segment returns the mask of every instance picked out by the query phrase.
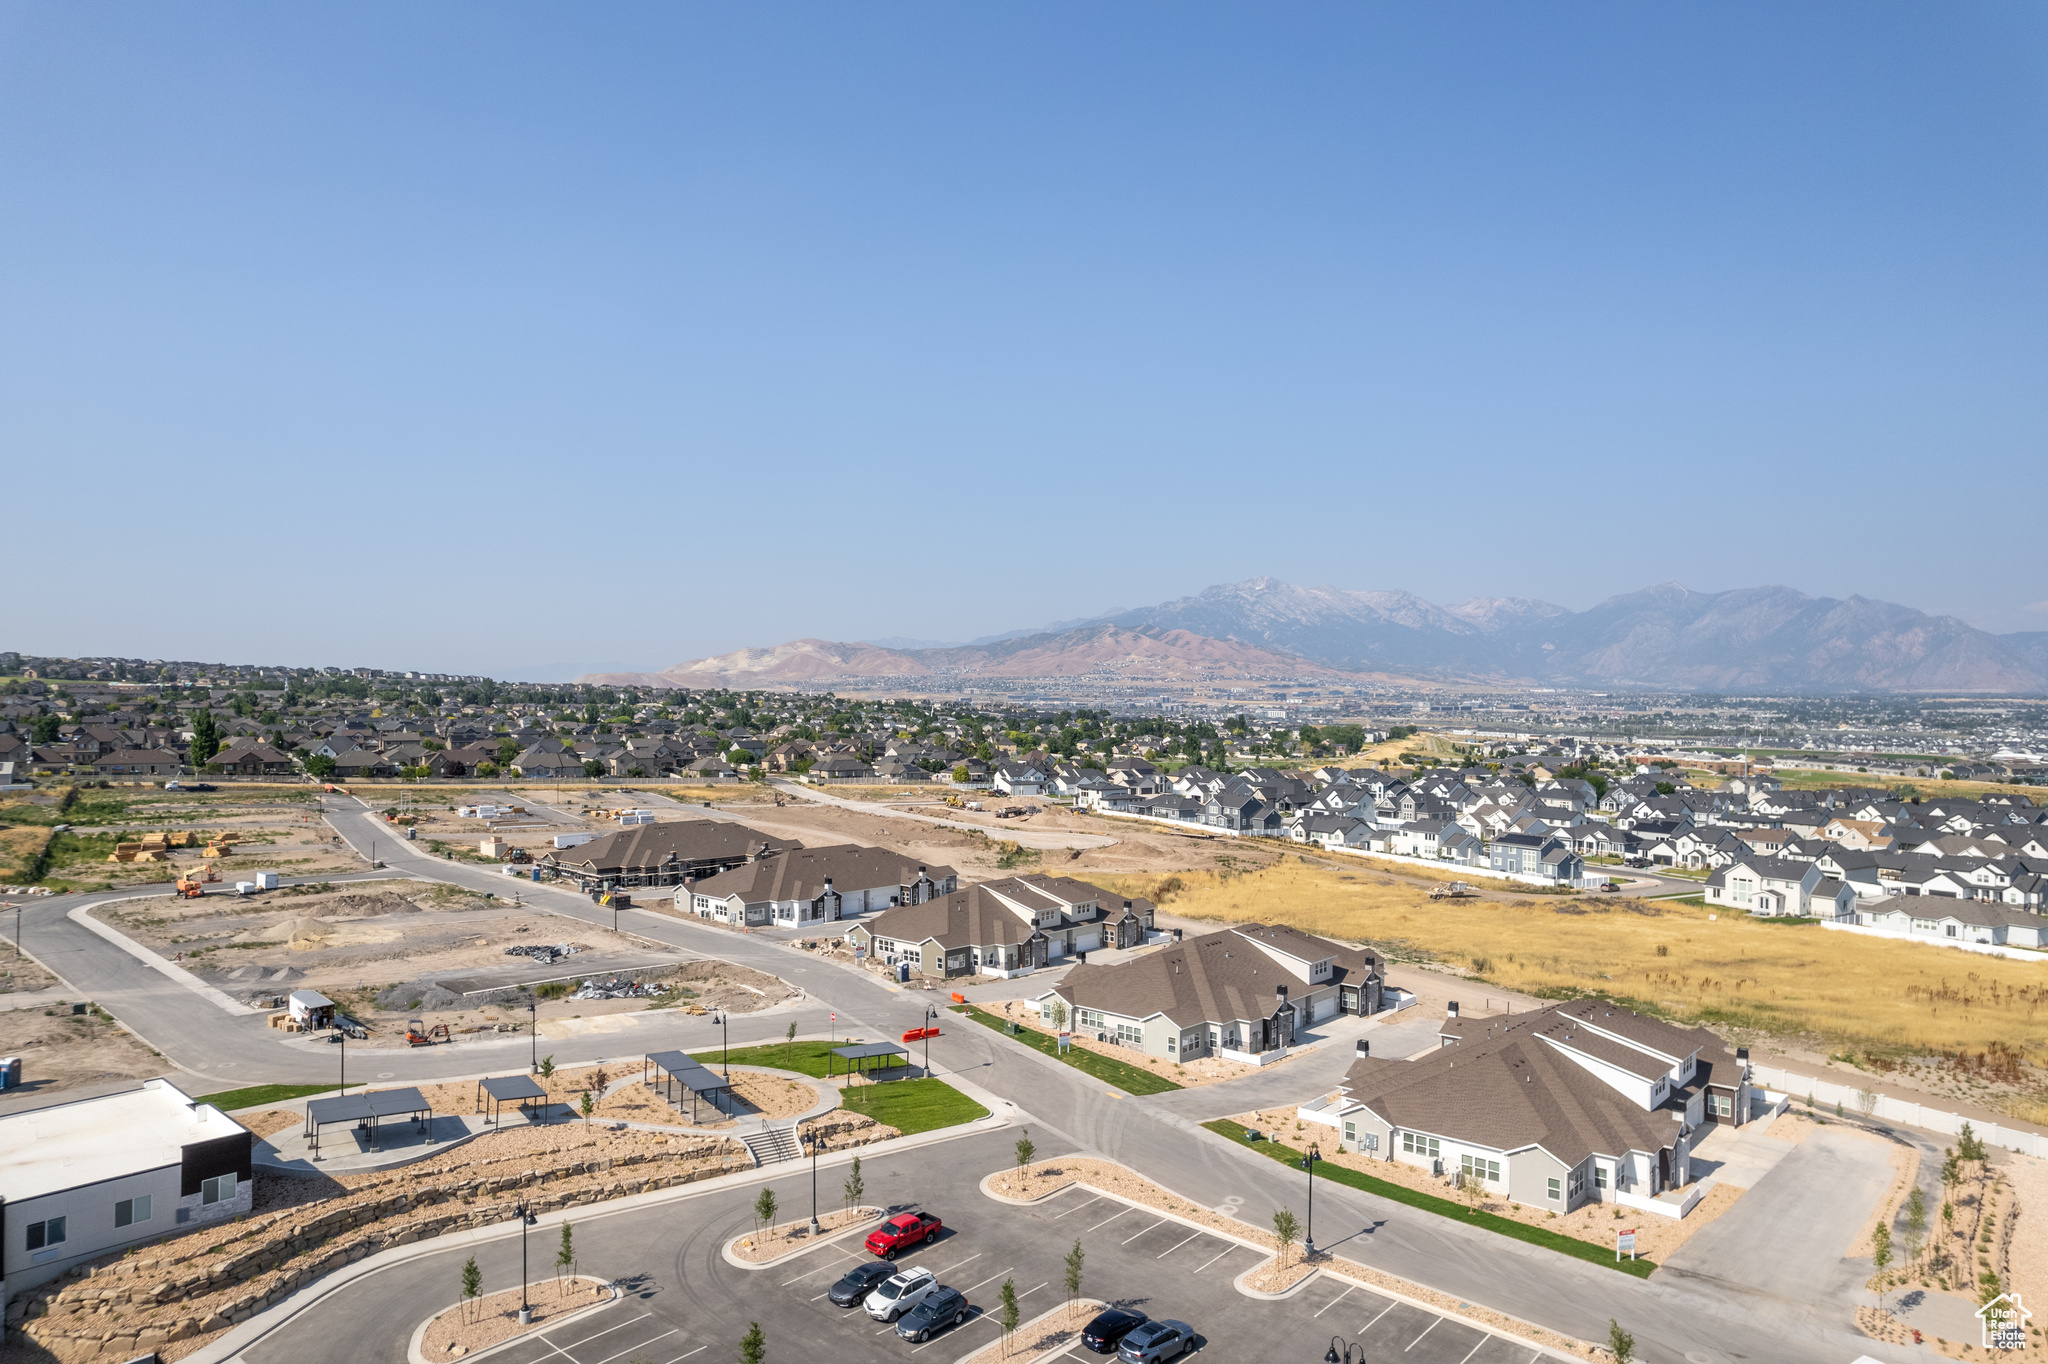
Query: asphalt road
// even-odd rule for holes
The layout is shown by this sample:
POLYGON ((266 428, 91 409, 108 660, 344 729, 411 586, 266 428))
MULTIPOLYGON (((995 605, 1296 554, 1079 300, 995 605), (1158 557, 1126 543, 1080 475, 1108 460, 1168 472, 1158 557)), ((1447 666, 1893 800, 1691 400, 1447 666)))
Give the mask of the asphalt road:
MULTIPOLYGON (((1584 1339, 1604 1339, 1610 1317, 1636 1332, 1644 1360, 1714 1364, 1739 1359, 1833 1364, 1886 1350, 1849 1330, 1847 1313, 1831 1302, 1818 1313, 1713 1277, 1677 1275, 1642 1281, 1335 1185, 1320 1183, 1314 1211, 1321 1245, 1349 1239, 1349 1253, 1378 1268, 1584 1339)), ((951 1016, 931 1050, 935 1071, 966 1075, 1033 1124, 1087 1151, 1123 1161, 1197 1202, 1263 1224, 1280 1205, 1305 1212, 1303 1177, 1206 1132, 1182 1108, 1239 1112, 1281 1077, 1256 1077, 1240 1092, 1217 1085, 1200 1098, 1157 1102, 1128 1096, 1042 1054, 951 1016)), ((60 898, 28 910, 27 939, 37 956, 87 997, 98 999, 145 1039, 189 1070, 226 1084, 325 1079, 334 1073, 333 1049, 288 1045, 257 1018, 232 1016, 65 919, 68 910, 106 897, 60 898)), ((621 926, 654 940, 770 971, 806 989, 813 1003, 763 1018, 734 1017, 734 1043, 777 1037, 793 1016, 805 1035, 823 1035, 834 1011, 838 1030, 890 1037, 918 1022, 927 1003, 944 996, 899 990, 870 975, 820 961, 772 940, 642 911, 626 911, 621 926)), ((516 1036, 501 1042, 397 1051, 349 1047, 351 1072, 383 1079, 413 1080, 523 1066, 528 1040, 516 1036)), ((325 811, 339 832, 362 851, 373 837, 393 870, 502 893, 511 879, 436 858, 390 836, 387 825, 354 798, 328 797, 325 811)), ((611 915, 578 894, 528 883, 521 888, 530 904, 606 927, 611 915)), ((680 1020, 635 1032, 632 1046, 707 1046, 717 1035, 700 1020, 680 1020)), ((616 1036, 553 1040, 549 1048, 564 1063, 618 1053, 616 1036)), ((699 1253, 664 1270, 697 1298, 699 1253)), ((642 1256, 640 1270, 662 1261, 642 1256)))

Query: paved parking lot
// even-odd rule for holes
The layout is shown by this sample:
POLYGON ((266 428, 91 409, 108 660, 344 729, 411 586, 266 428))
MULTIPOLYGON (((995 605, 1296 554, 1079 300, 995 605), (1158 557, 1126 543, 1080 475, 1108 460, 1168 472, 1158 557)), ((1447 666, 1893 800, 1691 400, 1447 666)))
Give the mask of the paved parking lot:
MULTIPOLYGON (((1194 1325, 1201 1356, 1228 1361, 1320 1361, 1333 1335, 1367 1346, 1372 1356, 1416 1364, 1528 1364, 1539 1356, 1528 1347, 1351 1285, 1323 1278, 1281 1303, 1252 1299, 1234 1290, 1231 1280, 1258 1261, 1259 1253, 1207 1231, 1075 1187, 1025 1209, 993 1202, 977 1189, 981 1175, 1007 1164, 1011 1134, 992 1133, 867 1163, 869 1198, 901 1208, 925 1207, 948 1223, 944 1236, 899 1258, 902 1266, 928 1265, 943 1283, 963 1291, 976 1312, 967 1323, 916 1346, 858 1310, 836 1308, 824 1296, 835 1279, 867 1256, 853 1236, 764 1270, 738 1270, 718 1253, 726 1239, 750 1230, 749 1190, 581 1222, 576 1233, 582 1272, 621 1277, 629 1296, 613 1307, 530 1338, 493 1358, 512 1364, 724 1364, 751 1320, 764 1325, 771 1358, 849 1361, 956 1360, 994 1341, 1000 1285, 1013 1279, 1025 1320, 1060 1305, 1064 1257, 1077 1239, 1086 1251, 1085 1295, 1194 1325)), ((444 1267, 378 1274, 247 1352, 249 1364, 352 1364, 377 1355, 378 1342, 363 1338, 387 1322, 396 1342, 453 1294, 420 1289, 418 1300, 379 1306, 368 1297, 407 1297, 418 1284, 455 1279, 457 1259, 444 1267), (320 1325, 323 1316, 353 1328, 337 1340, 320 1325)), ((477 1247, 491 1289, 518 1272, 516 1237, 477 1247)), ((787 1211, 808 1209, 808 1175, 793 1169, 775 1185, 787 1211)), ((1076 1344, 1062 1358, 1100 1361, 1076 1344)))

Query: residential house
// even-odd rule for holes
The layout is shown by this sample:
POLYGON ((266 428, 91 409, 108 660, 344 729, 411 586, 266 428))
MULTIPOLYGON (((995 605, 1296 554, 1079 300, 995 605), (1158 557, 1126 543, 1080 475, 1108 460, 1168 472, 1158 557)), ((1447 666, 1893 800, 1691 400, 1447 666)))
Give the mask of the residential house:
POLYGON ((92 769, 100 777, 123 776, 177 777, 183 770, 183 757, 178 753, 162 750, 118 750, 102 754, 92 760, 92 769))
MULTIPOLYGON (((1704 893, 1705 903, 1736 908, 1761 917, 1784 915, 1808 916, 1814 914, 1814 899, 1825 879, 1817 864, 1750 855, 1739 859, 1709 875, 1704 893)), ((1829 901, 1826 917, 1834 917, 1833 901, 1829 901)), ((1839 880, 1830 884, 1848 890, 1839 880)))
POLYGON ((1035 796, 1043 793, 1048 781, 1047 773, 1027 762, 1007 762, 997 765, 992 775, 992 785, 998 790, 1013 796, 1035 796))
POLYGON ((1030 875, 977 884, 919 904, 897 905, 850 929, 845 936, 857 951, 914 975, 937 978, 971 975, 1010 977, 1028 973, 1066 957, 1108 946, 1137 947, 1151 929, 1154 907, 1147 901, 1116 900, 1099 888, 1070 878, 1030 875))
POLYGON ((1029 1002, 1048 1021, 1064 1021, 1079 1032, 1171 1060, 1184 1061, 1210 1055, 1261 1064, 1280 1059, 1310 1025, 1343 1013, 1374 1013, 1381 1007, 1384 974, 1377 956, 1285 926, 1250 924, 1206 934, 1114 964, 1083 964, 1070 968, 1059 983, 1029 1002))
POLYGON ((1488 865, 1494 871, 1536 877, 1561 884, 1575 884, 1583 872, 1583 858, 1562 838, 1541 834, 1508 833, 1494 838, 1488 845, 1488 865))
POLYGON ((581 890, 594 892, 633 887, 676 886, 803 846, 800 842, 773 838, 739 824, 725 821, 683 820, 633 826, 573 848, 544 852, 535 864, 543 878, 572 880, 581 890))
POLYGON ((676 888, 676 911, 737 926, 764 927, 798 927, 847 919, 895 905, 917 905, 958 889, 958 873, 951 867, 928 868, 881 848, 833 844, 827 847, 790 849, 777 856, 753 860, 676 888))

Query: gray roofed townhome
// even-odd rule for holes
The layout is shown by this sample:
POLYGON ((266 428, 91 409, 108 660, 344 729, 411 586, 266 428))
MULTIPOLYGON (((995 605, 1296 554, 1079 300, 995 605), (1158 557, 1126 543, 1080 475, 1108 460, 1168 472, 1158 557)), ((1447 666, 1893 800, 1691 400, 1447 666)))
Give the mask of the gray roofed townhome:
POLYGON ((1365 1057, 1355 1062, 1336 1094, 1300 1107, 1301 1118, 1335 1127, 1342 1148, 1469 1179, 1525 1205, 1566 1212, 1589 1201, 1614 1201, 1675 1218, 1693 1204, 1691 1150, 1702 1126, 1746 1122, 1752 1102, 1746 1066, 1709 1030, 1679 1028, 1600 999, 1584 999, 1520 1015, 1478 1019, 1447 1018, 1438 1050, 1412 1061, 1365 1057))
POLYGON ((738 926, 799 926, 850 918, 898 904, 915 905, 957 890, 958 874, 952 867, 931 868, 887 849, 852 845, 831 845, 817 848, 799 848, 743 864, 677 888, 675 899, 677 911, 738 926))
POLYGON ((759 859, 802 847, 801 842, 774 838, 737 823, 705 820, 684 820, 634 826, 578 846, 544 853, 535 864, 544 877, 565 877, 587 891, 648 886, 675 886, 759 859))
POLYGON ((874 960, 908 968, 912 974, 935 978, 974 975, 1009 977, 1028 973, 1073 954, 1109 947, 1141 945, 1152 927, 1153 907, 1147 900, 1120 900, 1097 886, 1069 878, 1033 874, 977 884, 925 902, 886 909, 845 933, 846 940, 874 960))
POLYGON ((1284 926, 1249 924, 1214 932, 1113 964, 1082 964, 1071 968, 1057 985, 1029 1002, 1052 1023, 1064 1021, 1079 1031, 1178 1062, 1212 1055, 1260 1064, 1283 1058, 1303 1029, 1340 1013, 1371 1013, 1379 1010, 1384 977, 1376 955, 1284 926))

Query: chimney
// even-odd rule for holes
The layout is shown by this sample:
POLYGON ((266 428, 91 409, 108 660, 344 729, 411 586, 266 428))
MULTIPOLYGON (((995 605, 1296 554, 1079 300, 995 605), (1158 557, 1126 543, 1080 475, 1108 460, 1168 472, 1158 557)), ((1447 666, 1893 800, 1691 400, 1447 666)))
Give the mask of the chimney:
POLYGON ((1355 1044, 1355 1056, 1361 1059, 1368 1058, 1370 1054, 1370 1040, 1365 1038, 1358 1038, 1355 1044))
POLYGON ((1447 1017, 1451 1019, 1457 1019, 1460 1015, 1459 1001, 1448 1001, 1447 1017))
POLYGON ((1276 1007, 1285 1005, 1288 1001, 1288 988, 1284 983, 1275 986, 1276 1007))
POLYGON ((1738 1047, 1735 1054, 1738 1061, 1747 1063, 1750 1058, 1750 1052, 1748 1047, 1738 1047))
POLYGON ((927 872, 927 866, 921 863, 918 867, 918 872, 920 879, 925 879, 927 872))

